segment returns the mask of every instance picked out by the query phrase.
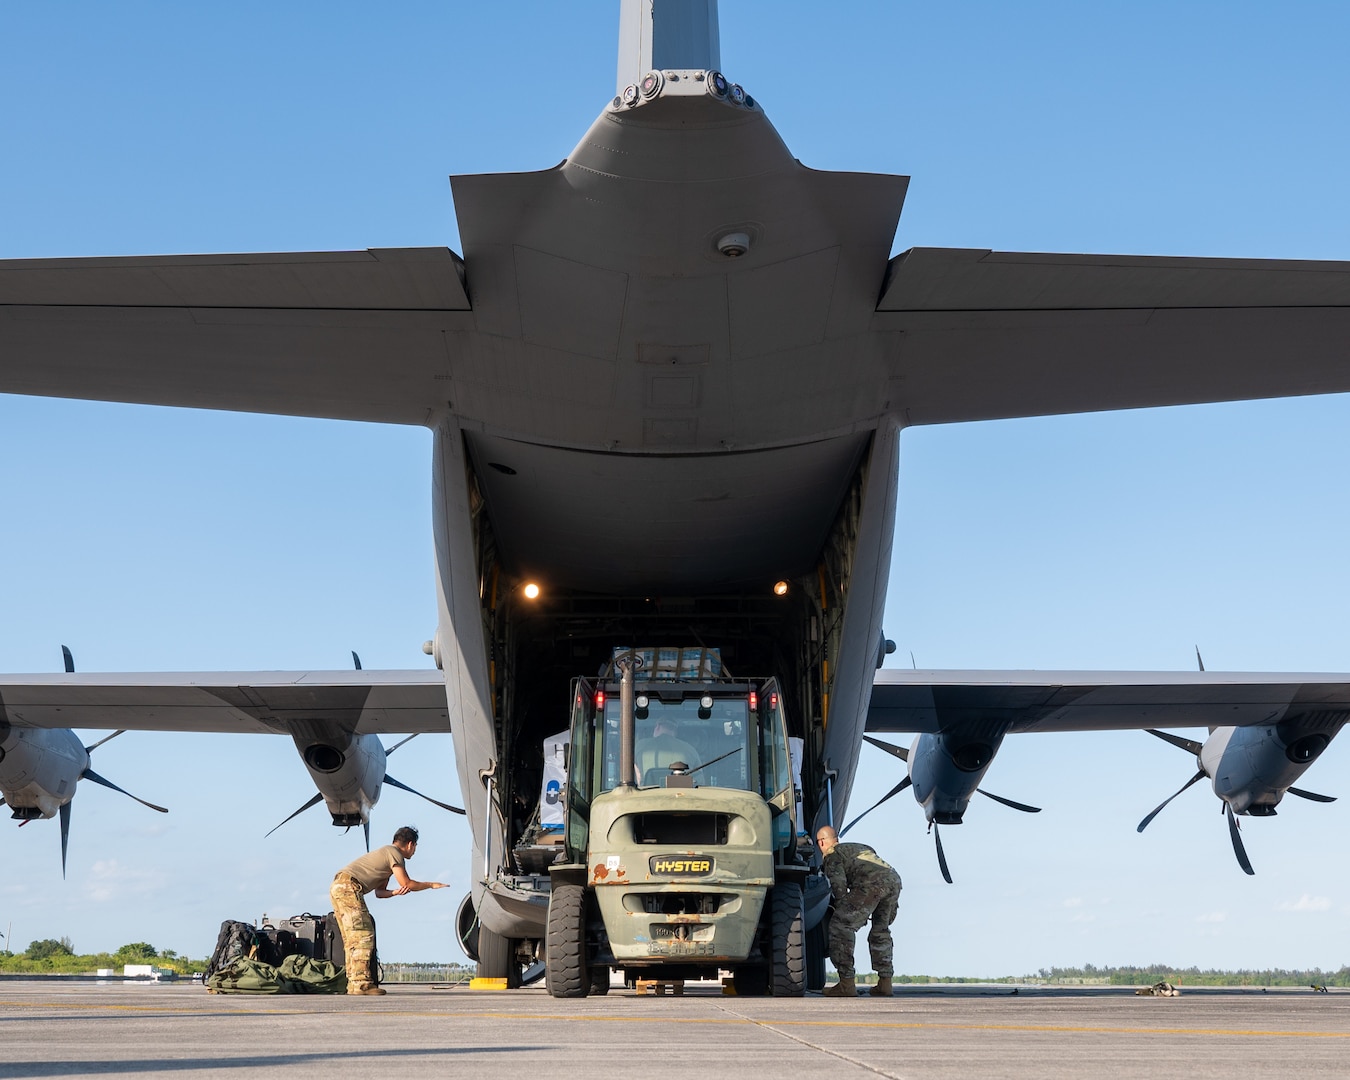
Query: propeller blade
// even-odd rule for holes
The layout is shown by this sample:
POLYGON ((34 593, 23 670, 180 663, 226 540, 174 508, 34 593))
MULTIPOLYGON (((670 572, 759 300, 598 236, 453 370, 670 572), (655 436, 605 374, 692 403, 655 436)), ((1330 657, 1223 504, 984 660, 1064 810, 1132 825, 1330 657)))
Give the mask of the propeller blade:
POLYGON ((316 805, 324 799, 322 793, 316 793, 316 795, 272 829, 267 832, 264 836, 269 836, 283 825, 310 808, 316 805))
POLYGON ((859 821, 869 813, 906 788, 912 783, 911 779, 907 776, 876 803, 845 825, 839 833, 841 838, 859 821))
POLYGON ((1224 803, 1235 855, 1239 864, 1246 874, 1254 876, 1254 870, 1250 862, 1240 837, 1239 828, 1236 818, 1229 804, 1224 803))
POLYGON ((978 792, 995 801, 1016 810, 1029 813, 1037 813, 1041 812, 1041 808, 1036 807, 1021 803, 999 796, 980 788, 976 788, 978 792))
POLYGON ((953 880, 950 873, 941 841, 939 828, 935 822, 932 827, 935 840, 937 856, 941 872, 945 880, 948 884, 952 884, 953 880))
POLYGON ((418 733, 414 733, 401 740, 393 746, 386 749, 386 756, 390 755, 396 750, 407 743, 416 738, 418 733))
POLYGON ((1289 787, 1287 793, 1312 801, 1324 803, 1328 803, 1336 801, 1336 797, 1327 796, 1297 788, 1289 787))
POLYGON ((168 813, 168 809, 154 804, 135 796, 99 775, 87 767, 80 777, 123 794, 144 806, 162 813, 168 813))
POLYGON ((907 762, 908 758, 908 749, 894 745, 864 734, 864 740, 871 744, 900 759, 907 762))
POLYGON ((84 747, 86 753, 92 752, 96 748, 125 733, 126 729, 120 729, 90 745, 84 747))
POLYGON ((369 820, 363 823, 363 827, 366 849, 369 854, 370 848, 370 831, 369 820))
POLYGON ((416 790, 386 774, 384 782, 390 785, 418 796, 446 810, 456 814, 465 815, 465 810, 440 801, 430 797, 416 790))
POLYGON ((61 848, 63 880, 66 876, 67 855, 71 810, 71 803, 68 801, 60 806, 59 813, 61 848))
POLYGON ((358 654, 353 650, 351 653, 355 670, 362 671, 362 665, 358 654))
POLYGON ((75 669, 72 652, 65 644, 61 646, 63 657, 64 667, 65 673, 74 673, 75 669))
POLYGON ((1142 833, 1147 826, 1166 805, 1191 786, 1207 775, 1202 768, 1176 792, 1160 804, 1142 820, 1137 828, 1137 832, 1142 833))
POLYGON ((1202 743, 1169 733, 1154 729, 1145 729, 1151 734, 1171 744, 1198 756, 1202 748, 1202 743))
POLYGON ((61 807, 61 853, 61 881, 66 880, 66 849, 70 844, 70 802, 62 802, 61 807))

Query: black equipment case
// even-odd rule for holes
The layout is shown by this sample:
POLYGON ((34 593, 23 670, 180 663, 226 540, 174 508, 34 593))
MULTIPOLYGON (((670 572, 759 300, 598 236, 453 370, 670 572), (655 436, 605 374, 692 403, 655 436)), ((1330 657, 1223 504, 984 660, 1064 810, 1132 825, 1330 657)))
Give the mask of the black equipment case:
POLYGON ((285 919, 265 922, 259 933, 286 940, 290 953, 297 952, 309 958, 329 961, 337 967, 345 967, 345 955, 341 933, 335 914, 331 912, 326 915, 314 915, 308 912, 285 919))

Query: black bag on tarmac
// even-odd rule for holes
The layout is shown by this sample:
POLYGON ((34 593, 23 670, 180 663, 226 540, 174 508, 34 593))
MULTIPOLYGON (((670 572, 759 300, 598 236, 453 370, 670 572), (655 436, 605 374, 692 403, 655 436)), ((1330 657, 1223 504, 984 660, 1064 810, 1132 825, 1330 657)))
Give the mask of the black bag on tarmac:
POLYGON ((237 958, 258 959, 262 946, 258 933, 250 923, 226 919, 221 925, 216 945, 206 967, 204 978, 208 979, 217 972, 227 967, 237 958))
MULTIPOLYGON (((294 936, 297 954, 317 960, 331 960, 328 950, 327 935, 327 928, 330 922, 336 924, 333 916, 317 916, 308 912, 279 921, 277 928, 288 931, 294 936)), ((337 966, 342 966, 340 959, 335 962, 337 966)))
POLYGON ((340 928, 335 912, 331 912, 324 918, 322 934, 324 952, 323 957, 338 967, 345 967, 345 950, 340 928))
POLYGON ((260 941, 257 959, 267 964, 277 967, 288 956, 301 952, 301 948, 294 933, 289 929, 277 927, 269 923, 265 923, 255 931, 260 941))

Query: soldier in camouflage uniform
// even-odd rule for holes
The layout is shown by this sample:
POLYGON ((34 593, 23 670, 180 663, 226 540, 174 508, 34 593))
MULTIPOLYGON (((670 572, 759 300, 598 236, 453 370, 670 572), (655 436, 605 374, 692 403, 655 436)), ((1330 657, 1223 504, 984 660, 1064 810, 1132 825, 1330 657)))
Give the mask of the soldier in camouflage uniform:
POLYGON ((330 896, 343 940, 349 995, 382 995, 386 992, 377 986, 371 962, 375 944, 375 924, 363 898, 366 893, 372 893, 378 898, 387 898, 412 892, 446 887, 443 883, 415 881, 406 874, 405 863, 415 852, 418 841, 418 831, 407 826, 397 829, 392 842, 355 860, 336 875, 330 890, 330 896), (399 887, 388 889, 391 876, 399 887))
POLYGON ((893 941, 889 926, 897 916, 898 897, 902 887, 900 876, 867 845, 840 842, 834 828, 826 826, 817 831, 817 843, 823 856, 822 869, 830 883, 834 902, 829 934, 829 955, 839 975, 839 984, 824 991, 827 996, 857 997, 854 954, 856 932, 871 919, 868 943, 873 967, 879 982, 870 992, 872 996, 892 996, 893 941))

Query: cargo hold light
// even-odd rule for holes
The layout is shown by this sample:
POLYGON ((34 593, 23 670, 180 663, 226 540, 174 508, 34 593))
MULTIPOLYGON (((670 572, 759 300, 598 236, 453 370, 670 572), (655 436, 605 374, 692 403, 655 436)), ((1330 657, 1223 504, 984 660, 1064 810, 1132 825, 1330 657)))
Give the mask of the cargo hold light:
POLYGON ((532 600, 537 599, 540 594, 540 588, 538 584, 531 582, 525 585, 523 589, 523 593, 526 598, 532 600))
POLYGON ((773 586, 773 593, 777 596, 783 596, 787 594, 789 587, 787 582, 783 580, 778 580, 773 586))

